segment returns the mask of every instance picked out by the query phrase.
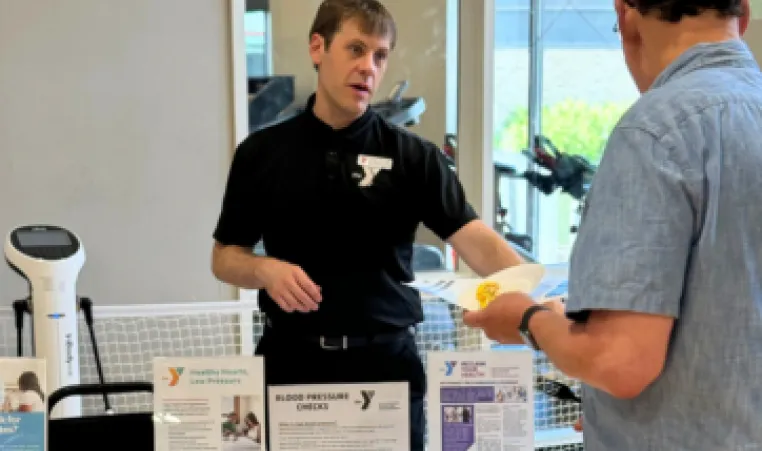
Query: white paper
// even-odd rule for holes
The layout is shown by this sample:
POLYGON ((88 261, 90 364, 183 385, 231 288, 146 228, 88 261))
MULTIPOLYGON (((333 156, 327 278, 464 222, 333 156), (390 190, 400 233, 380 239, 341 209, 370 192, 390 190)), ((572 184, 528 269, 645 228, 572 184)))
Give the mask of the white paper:
POLYGON ((429 382, 428 390, 429 449, 445 451, 475 451, 480 450, 525 451, 534 450, 534 407, 533 352, 528 350, 489 351, 483 352, 436 351, 429 353, 427 358, 429 382))
POLYGON ((486 280, 497 280, 501 286, 500 292, 523 292, 540 302, 550 297, 555 298, 564 294, 568 275, 568 264, 543 265, 533 264, 523 264, 506 269, 484 278, 466 278, 454 276, 449 278, 443 277, 441 273, 436 277, 428 278, 423 276, 408 284, 410 286, 425 295, 435 297, 462 308, 472 310, 478 309, 478 302, 475 295, 477 287, 486 280))
POLYGON ((468 291, 473 291, 478 284, 483 279, 469 278, 451 278, 453 279, 441 278, 431 279, 421 278, 407 284, 408 285, 426 295, 439 298, 454 305, 458 305, 461 293, 468 291))
POLYGON ((567 263, 559 263, 557 264, 544 265, 545 273, 539 285, 531 293, 532 299, 541 300, 551 298, 566 297, 568 293, 568 282, 569 268, 567 263))
POLYGON ((44 359, 24 358, 1 358, 0 363, 0 388, 2 392, 0 396, 0 451, 43 451, 47 449, 47 419, 46 364, 44 359))
POLYGON ((154 363, 154 406, 156 451, 263 451, 266 435, 264 404, 264 362, 262 357, 236 356, 231 357, 181 358, 155 358, 154 363))
POLYGON ((273 451, 299 450, 322 451, 354 450, 371 451, 405 451, 410 449, 409 402, 408 382, 387 383, 268 386, 268 396, 271 431, 270 445, 273 451))

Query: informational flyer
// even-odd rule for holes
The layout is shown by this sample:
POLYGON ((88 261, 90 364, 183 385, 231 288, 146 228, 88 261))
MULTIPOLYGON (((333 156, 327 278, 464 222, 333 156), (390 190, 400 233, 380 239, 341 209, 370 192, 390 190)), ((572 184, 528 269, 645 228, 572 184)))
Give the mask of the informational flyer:
POLYGON ((407 382, 391 383, 273 386, 268 386, 268 396, 271 431, 271 451, 294 451, 299 450, 322 451, 354 450, 371 451, 410 451, 409 391, 407 382))
POLYGON ((265 407, 264 362, 262 357, 238 356, 232 357, 176 358, 155 358, 154 363, 154 393, 155 451, 255 451, 264 450, 266 429, 265 424, 265 407))
POLYGON ((474 352, 443 351, 429 352, 427 359, 429 380, 428 388, 429 449, 445 451, 534 451, 534 407, 533 354, 531 350, 517 350, 474 352))
POLYGON ((46 365, 44 359, 22 358, 1 358, 0 363, 0 451, 46 451, 47 418, 46 365))
POLYGON ((510 292, 522 292, 527 294, 537 301, 542 302, 551 298, 563 297, 566 292, 568 273, 568 264, 561 263, 548 265, 530 264, 524 264, 507 268, 484 278, 466 278, 454 274, 446 277, 442 274, 430 278, 425 275, 407 284, 424 295, 441 299, 447 302, 465 309, 476 310, 480 308, 478 301, 480 288, 485 286, 485 281, 494 285, 495 295, 510 292))

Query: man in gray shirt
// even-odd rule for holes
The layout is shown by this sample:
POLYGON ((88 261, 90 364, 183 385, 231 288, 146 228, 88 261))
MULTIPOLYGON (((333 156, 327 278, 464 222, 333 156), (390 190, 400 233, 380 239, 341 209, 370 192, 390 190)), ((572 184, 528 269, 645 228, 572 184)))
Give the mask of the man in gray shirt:
POLYGON ((740 38, 749 22, 749 0, 615 0, 626 63, 642 95, 613 130, 583 210, 583 219, 570 262, 570 281, 566 315, 544 308, 537 308, 529 297, 514 293, 502 296, 480 312, 467 312, 463 321, 503 343, 527 342, 542 350, 560 371, 583 382, 585 451, 719 451, 762 450, 762 74, 748 48, 740 38))

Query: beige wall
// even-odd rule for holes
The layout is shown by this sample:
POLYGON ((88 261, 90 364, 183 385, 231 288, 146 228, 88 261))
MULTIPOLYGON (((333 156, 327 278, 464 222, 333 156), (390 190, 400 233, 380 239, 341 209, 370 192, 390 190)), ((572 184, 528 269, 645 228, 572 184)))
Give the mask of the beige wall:
MULTIPOLYGON (((375 96, 374 101, 383 100, 399 80, 409 80, 410 86, 406 95, 424 97, 427 107, 420 124, 412 128, 414 132, 439 145, 443 144, 446 131, 456 132, 457 109, 456 98, 451 96, 458 91, 451 76, 448 81, 447 74, 457 70, 455 58, 448 59, 448 46, 457 46, 457 42, 447 39, 449 27, 450 37, 455 36, 452 9, 448 18, 448 7, 453 8, 454 0, 384 0, 385 4, 393 15, 397 23, 399 36, 398 45, 391 57, 388 70, 383 84, 375 96)), ((303 103, 316 87, 316 75, 308 54, 309 29, 321 0, 279 0, 271 2, 273 41, 273 70, 275 74, 295 75, 297 88, 297 102, 303 103)), ((422 229, 419 233, 419 242, 442 244, 429 230, 422 229)))
MULTIPOLYGON (((751 22, 744 37, 745 40, 754 54, 759 64, 762 64, 762 19, 753 19, 751 22)), ((756 7, 757 12, 762 12, 762 7, 756 7)))
MULTIPOLYGON (((133 0, 125 1, 83 0, 5 0, 0 3, 0 232, 3 236, 18 223, 51 223, 67 226, 83 237, 88 259, 80 279, 79 293, 90 296, 96 304, 145 303, 227 298, 233 294, 216 282, 209 271, 211 237, 234 143, 231 75, 229 7, 227 1, 191 0, 133 0)), ((4 265, 0 265, 0 306, 27 294, 23 281, 4 265)))

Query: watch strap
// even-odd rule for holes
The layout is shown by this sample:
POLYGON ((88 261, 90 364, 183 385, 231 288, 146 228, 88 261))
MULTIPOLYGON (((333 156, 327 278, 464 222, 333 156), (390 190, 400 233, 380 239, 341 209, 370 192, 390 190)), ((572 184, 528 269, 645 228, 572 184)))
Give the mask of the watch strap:
POLYGON ((540 349, 537 343, 532 334, 529 330, 529 322, 534 314, 540 311, 550 311, 549 308, 541 304, 535 304, 530 307, 525 311, 523 315, 519 326, 519 330, 524 337, 529 341, 529 343, 534 349, 539 351, 540 349))

